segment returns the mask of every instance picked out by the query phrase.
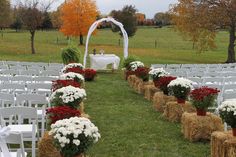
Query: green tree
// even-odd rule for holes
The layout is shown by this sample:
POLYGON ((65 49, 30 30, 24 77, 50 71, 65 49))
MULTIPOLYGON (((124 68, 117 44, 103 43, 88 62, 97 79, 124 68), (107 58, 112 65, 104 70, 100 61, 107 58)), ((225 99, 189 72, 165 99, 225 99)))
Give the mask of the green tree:
POLYGON ((53 26, 51 19, 51 18, 48 12, 45 12, 43 18, 42 24, 41 28, 44 29, 51 29, 53 26))
POLYGON ((169 13, 165 12, 166 13, 160 12, 159 12, 155 14, 154 19, 155 23, 158 25, 164 26, 172 24, 171 23, 171 17, 169 13))
POLYGON ((23 24, 21 19, 18 15, 10 26, 11 28, 16 30, 17 33, 19 29, 20 30, 21 29, 23 24))
MULTIPOLYGON (((130 37, 134 36, 137 30, 137 19, 136 15, 137 9, 136 10, 135 6, 130 5, 126 5, 122 10, 114 10, 110 13, 113 18, 120 22, 124 25, 124 29, 125 29, 129 37, 130 37)), ((112 25, 112 31, 116 32, 120 32, 120 35, 122 35, 121 31, 120 31, 119 27, 112 25)))
POLYGON ((11 14, 10 1, 8 0, 0 0, 0 29, 2 30, 4 28, 9 26, 10 22, 10 12, 11 14))

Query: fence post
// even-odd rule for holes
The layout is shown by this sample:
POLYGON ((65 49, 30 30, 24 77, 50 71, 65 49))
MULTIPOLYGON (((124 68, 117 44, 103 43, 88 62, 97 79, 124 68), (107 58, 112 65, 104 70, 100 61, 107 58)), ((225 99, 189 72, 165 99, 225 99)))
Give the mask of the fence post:
POLYGON ((157 48, 157 40, 155 40, 155 48, 157 48))
POLYGON ((57 38, 56 42, 58 45, 58 35, 57 38))
POLYGON ((118 43, 119 47, 120 46, 120 42, 121 42, 119 38, 118 43))

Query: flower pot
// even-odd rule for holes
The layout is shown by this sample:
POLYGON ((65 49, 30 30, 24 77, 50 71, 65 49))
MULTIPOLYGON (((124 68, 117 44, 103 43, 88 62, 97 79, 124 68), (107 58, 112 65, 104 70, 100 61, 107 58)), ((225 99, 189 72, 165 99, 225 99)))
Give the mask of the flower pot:
POLYGON ((197 115, 200 116, 206 116, 206 110, 204 109, 196 109, 197 111, 197 115))
POLYGON ((236 128, 232 128, 233 137, 234 136, 236 136, 236 128))
POLYGON ((155 87, 158 88, 160 87, 158 81, 159 80, 153 80, 155 87))
POLYGON ((181 104, 185 104, 186 100, 185 99, 181 99, 177 98, 177 103, 181 104))

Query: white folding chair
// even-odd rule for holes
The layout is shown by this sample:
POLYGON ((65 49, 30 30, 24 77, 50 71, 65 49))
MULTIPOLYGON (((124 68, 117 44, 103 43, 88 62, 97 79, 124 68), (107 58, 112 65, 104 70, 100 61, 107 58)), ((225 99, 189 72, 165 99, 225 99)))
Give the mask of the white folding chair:
POLYGON ((193 86, 196 87, 200 87, 202 83, 203 79, 198 77, 188 77, 189 80, 193 81, 193 86))
POLYGON ((5 108, 1 108, 0 111, 1 123, 6 126, 10 128, 11 132, 18 132, 22 133, 24 142, 25 141, 31 141, 32 145, 31 149, 32 153, 32 157, 35 157, 36 155, 36 141, 38 138, 38 132, 39 134, 38 127, 38 123, 37 110, 36 108, 26 107, 7 107, 5 108))
POLYGON ((6 93, 0 93, 0 99, 1 107, 7 107, 14 106, 15 102, 15 98, 14 94, 6 93))
POLYGON ((36 70, 21 70, 20 73, 22 75, 34 76, 38 76, 40 72, 36 70))
POLYGON ((25 84, 11 83, 7 83, 3 84, 0 84, 0 92, 4 92, 15 93, 24 93, 26 92, 25 88, 25 84))
POLYGON ((0 73, 4 75, 19 75, 19 71, 18 70, 14 70, 8 69, 10 70, 1 70, 0 73))
POLYGON ((59 72, 58 71, 50 70, 46 70, 42 71, 40 75, 43 76, 59 76, 59 72))
POLYGON ((204 85, 215 84, 222 85, 224 81, 224 78, 222 77, 206 77, 204 78, 203 79, 203 83, 204 85))
POLYGON ((18 75, 16 76, 14 76, 10 78, 10 81, 13 83, 32 83, 33 79, 32 76, 18 75))
POLYGON ((33 83, 31 84, 27 84, 27 91, 30 93, 35 93, 49 95, 51 94, 51 89, 52 83, 33 83))
POLYGON ((236 84, 236 77, 228 77, 224 79, 224 83, 225 85, 230 84, 236 84))
POLYGON ((58 77, 44 76, 37 76, 39 77, 34 77, 34 81, 37 83, 46 83, 50 82, 50 83, 54 80, 58 79, 58 77))
POLYGON ((160 68, 165 68, 166 66, 166 64, 151 64, 151 68, 153 69, 160 68))

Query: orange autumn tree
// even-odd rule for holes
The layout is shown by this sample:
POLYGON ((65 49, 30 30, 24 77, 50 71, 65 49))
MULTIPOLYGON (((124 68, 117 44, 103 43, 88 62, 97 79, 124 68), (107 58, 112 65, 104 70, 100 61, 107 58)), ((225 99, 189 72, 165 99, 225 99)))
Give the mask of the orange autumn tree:
POLYGON ((86 35, 87 35, 88 30, 91 25, 96 19, 98 15, 98 12, 97 7, 95 1, 91 0, 66 0, 64 4, 62 6, 60 10, 61 11, 61 15, 62 25, 60 29, 60 32, 67 36, 80 37, 80 45, 84 44, 83 43, 83 36, 86 35))

